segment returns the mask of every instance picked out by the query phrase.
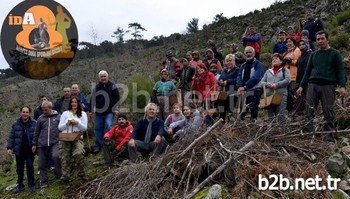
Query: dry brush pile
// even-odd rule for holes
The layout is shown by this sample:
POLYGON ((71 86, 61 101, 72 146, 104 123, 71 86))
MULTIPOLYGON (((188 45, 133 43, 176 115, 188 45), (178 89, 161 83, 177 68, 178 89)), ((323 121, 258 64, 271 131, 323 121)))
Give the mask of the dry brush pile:
MULTIPOLYGON (((248 123, 243 121, 235 120, 229 124, 221 125, 219 121, 207 130, 201 129, 167 148, 166 153, 157 159, 150 162, 146 161, 136 164, 125 165, 105 173, 81 187, 74 193, 66 196, 74 198, 166 198, 191 198, 205 187, 216 183, 224 186, 231 194, 226 198, 246 198, 251 195, 257 198, 333 198, 334 193, 328 190, 322 191, 292 190, 264 191, 258 189, 258 174, 267 178, 270 174, 282 175, 292 181, 296 178, 313 178, 317 175, 324 180, 329 175, 324 164, 327 157, 335 147, 322 141, 321 137, 325 132, 317 132, 313 134, 301 134, 300 129, 306 124, 301 120, 296 120, 283 125, 272 124, 265 121, 261 121, 254 123, 248 123)), ((349 109, 338 109, 338 115, 349 115, 349 109)), ((322 118, 318 115, 320 121, 318 125, 320 127, 322 118)))

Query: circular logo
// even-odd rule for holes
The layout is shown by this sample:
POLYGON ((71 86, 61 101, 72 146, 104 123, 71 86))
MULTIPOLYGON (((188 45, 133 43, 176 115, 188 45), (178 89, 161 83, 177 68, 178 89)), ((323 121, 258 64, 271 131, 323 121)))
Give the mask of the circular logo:
POLYGON ((25 77, 38 80, 47 79, 56 76, 65 70, 73 60, 78 46, 78 35, 77 28, 72 16, 62 5, 52 0, 25 0, 11 10, 4 21, 1 31, 1 47, 5 58, 13 70, 25 77))

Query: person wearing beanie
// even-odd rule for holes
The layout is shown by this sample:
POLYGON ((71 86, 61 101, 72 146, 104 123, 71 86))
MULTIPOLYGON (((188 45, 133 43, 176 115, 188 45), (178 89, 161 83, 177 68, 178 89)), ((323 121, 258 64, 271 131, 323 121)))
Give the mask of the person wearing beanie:
POLYGON ((131 123, 127 120, 127 116, 124 114, 119 113, 117 116, 117 121, 115 126, 107 132, 105 133, 104 138, 103 152, 105 164, 105 168, 107 168, 112 165, 117 165, 117 164, 125 159, 128 159, 128 141, 130 140, 132 131, 133 131, 133 127, 131 123))
POLYGON ((301 33, 301 39, 303 39, 305 43, 306 40, 308 44, 310 49, 313 51, 317 50, 315 48, 314 42, 309 39, 309 34, 308 30, 302 30, 301 33))
POLYGON ((273 53, 277 53, 282 55, 286 52, 288 48, 287 47, 286 40, 287 34, 284 30, 280 30, 282 31, 279 31, 278 36, 278 40, 276 44, 274 45, 273 49, 273 53))

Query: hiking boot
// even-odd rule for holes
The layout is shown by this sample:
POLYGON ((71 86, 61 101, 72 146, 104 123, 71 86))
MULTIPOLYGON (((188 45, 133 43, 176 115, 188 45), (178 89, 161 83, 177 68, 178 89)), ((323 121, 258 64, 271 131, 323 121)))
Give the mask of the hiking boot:
POLYGON ((17 186, 14 191, 16 194, 21 192, 24 191, 25 188, 23 186, 22 188, 18 186, 17 186))
POLYGON ((63 182, 65 190, 66 188, 67 190, 70 186, 70 184, 68 180, 64 180, 63 182))

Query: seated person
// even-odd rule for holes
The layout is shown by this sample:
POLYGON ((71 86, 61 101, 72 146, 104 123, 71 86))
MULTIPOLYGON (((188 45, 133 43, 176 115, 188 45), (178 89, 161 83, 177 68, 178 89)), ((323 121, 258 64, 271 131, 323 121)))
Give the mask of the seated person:
POLYGON ((164 121, 156 117, 158 108, 157 105, 153 103, 148 103, 145 108, 146 116, 144 119, 139 120, 132 132, 131 138, 129 142, 128 150, 129 154, 129 158, 131 162, 135 163, 137 158, 137 152, 140 152, 144 154, 150 154, 152 158, 152 156, 156 157, 160 155, 164 147, 164 142, 162 139, 164 132, 164 121))
POLYGON ((203 122, 203 120, 199 111, 198 110, 192 111, 188 106, 184 106, 183 111, 183 113, 185 117, 185 119, 175 122, 172 123, 167 130, 167 132, 172 133, 173 133, 174 129, 181 127, 181 129, 175 132, 173 136, 173 140, 177 140, 178 138, 182 138, 187 134, 191 133, 199 129, 201 125, 203 122))
MULTIPOLYGON (((164 124, 166 132, 165 132, 164 136, 165 140, 169 143, 173 143, 174 142, 172 138, 173 137, 173 133, 168 133, 167 130, 169 127, 169 125, 175 122, 185 119, 185 117, 182 113, 181 110, 181 106, 177 103, 175 103, 172 108, 173 109, 173 113, 167 117, 164 124)), ((178 129, 174 129, 174 134, 176 131, 177 130, 181 128, 181 127, 176 128, 178 129)))
POLYGON ((132 131, 133 131, 133 127, 132 125, 127 119, 126 115, 122 114, 118 114, 117 119, 117 123, 112 129, 105 133, 104 138, 104 142, 103 151, 105 163, 106 167, 114 163, 115 155, 118 160, 121 161, 128 158, 128 141, 130 140, 132 131))

